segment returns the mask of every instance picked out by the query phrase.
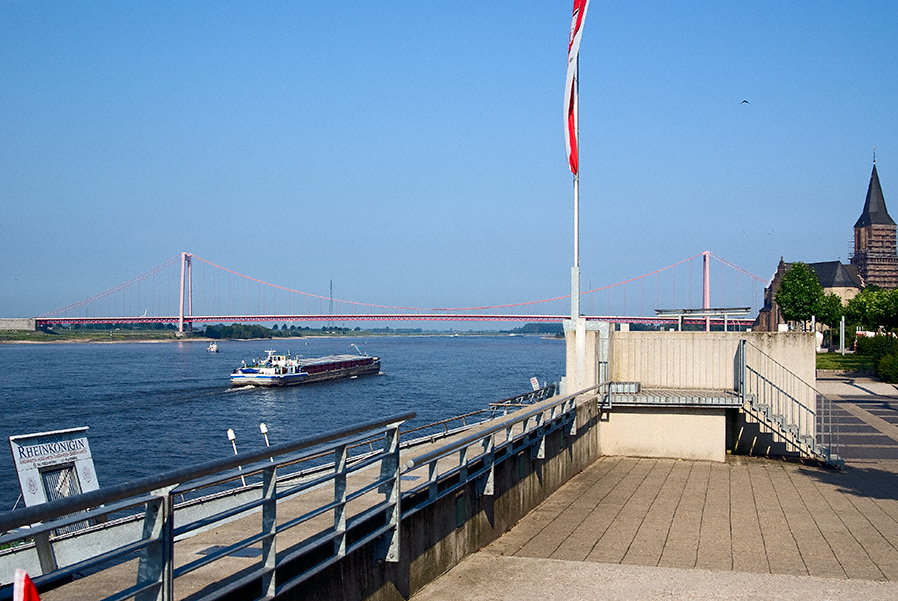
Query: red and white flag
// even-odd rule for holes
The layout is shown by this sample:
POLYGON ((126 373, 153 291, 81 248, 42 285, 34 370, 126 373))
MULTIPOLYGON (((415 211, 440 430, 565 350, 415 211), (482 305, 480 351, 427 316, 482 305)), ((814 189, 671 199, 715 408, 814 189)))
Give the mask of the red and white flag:
POLYGON ((571 171, 575 176, 578 172, 578 136, 577 110, 578 102, 576 85, 578 64, 578 58, 582 29, 588 6, 590 0, 574 0, 570 34, 568 62, 565 91, 565 139, 567 155, 571 171))
POLYGON ((13 601, 40 601, 37 589, 25 570, 20 569, 16 569, 14 576, 13 601))

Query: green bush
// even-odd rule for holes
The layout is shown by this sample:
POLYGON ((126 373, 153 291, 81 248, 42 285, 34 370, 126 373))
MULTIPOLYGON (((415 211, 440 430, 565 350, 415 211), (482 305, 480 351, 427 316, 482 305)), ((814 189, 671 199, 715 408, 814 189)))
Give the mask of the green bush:
POLYGON ((889 354, 894 354, 898 353, 898 338, 891 336, 877 335, 872 337, 864 336, 858 336, 856 343, 856 349, 857 353, 871 357, 876 365, 884 357, 889 354))
POLYGON ((878 335, 871 337, 862 336, 857 338, 856 348, 857 354, 869 357, 875 367, 877 376, 885 382, 898 383, 898 337, 884 335, 878 335))
POLYGON ((890 353, 882 357, 877 364, 877 375, 882 381, 892 383, 898 383, 898 352, 890 353))

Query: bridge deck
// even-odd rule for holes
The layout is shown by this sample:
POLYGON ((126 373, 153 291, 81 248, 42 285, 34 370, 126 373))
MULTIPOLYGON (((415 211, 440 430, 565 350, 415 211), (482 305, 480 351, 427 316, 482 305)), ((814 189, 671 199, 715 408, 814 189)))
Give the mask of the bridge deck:
POLYGON ((821 391, 837 401, 846 469, 839 472, 771 459, 735 457, 723 464, 677 460, 605 457, 581 473, 494 543, 475 554, 413 597, 415 601, 506 599, 523 601, 559 598, 620 599, 687 598, 738 599, 893 599, 898 597, 898 396, 893 386, 867 381, 836 379, 818 382, 821 391))

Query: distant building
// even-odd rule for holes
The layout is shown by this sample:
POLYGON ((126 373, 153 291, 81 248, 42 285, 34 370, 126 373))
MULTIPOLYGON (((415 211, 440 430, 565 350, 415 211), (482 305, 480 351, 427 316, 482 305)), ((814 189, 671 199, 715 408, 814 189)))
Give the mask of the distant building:
MULTIPOLYGON (((806 264, 815 272, 818 281, 826 294, 833 293, 840 297, 844 305, 864 288, 864 283, 854 265, 845 265, 838 261, 830 261, 806 264)), ((775 300, 775 296, 783 276, 793 264, 784 262, 782 257, 769 286, 765 288, 764 305, 752 326, 752 331, 778 331, 780 325, 785 325, 786 323, 775 300)))
POLYGON ((862 214, 854 226, 854 252, 850 262, 857 270, 866 285, 875 285, 884 288, 898 288, 898 250, 896 250, 896 224, 888 213, 885 203, 875 163, 873 169, 862 214))
MULTIPOLYGON (((833 293, 840 297, 845 305, 867 285, 874 285, 884 288, 898 288, 898 249, 896 245, 896 225, 887 210, 875 162, 873 168, 862 213, 854 226, 854 251, 848 266, 838 261, 809 263, 825 293, 833 293)), ((785 324, 775 299, 782 277, 791 266, 782 257, 770 284, 765 290, 764 305, 752 327, 753 331, 776 331, 785 324)))

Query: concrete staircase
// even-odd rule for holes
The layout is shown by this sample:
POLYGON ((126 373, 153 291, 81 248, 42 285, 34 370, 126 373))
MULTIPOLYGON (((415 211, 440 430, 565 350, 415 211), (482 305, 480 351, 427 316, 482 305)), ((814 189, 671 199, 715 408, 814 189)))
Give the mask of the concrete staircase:
POLYGON ((787 423, 784 415, 772 413, 772 407, 757 400, 755 395, 746 395, 742 410, 772 433, 789 449, 803 457, 812 459, 839 469, 844 466, 844 461, 828 446, 819 443, 813 435, 800 433, 798 425, 787 423))
POLYGON ((750 419, 772 435, 775 441, 783 444, 787 453, 795 453, 804 458, 814 460, 839 469, 845 464, 835 451, 838 439, 837 432, 833 432, 832 402, 810 385, 758 349, 743 339, 738 360, 741 374, 739 388, 742 398, 742 410, 750 419))

